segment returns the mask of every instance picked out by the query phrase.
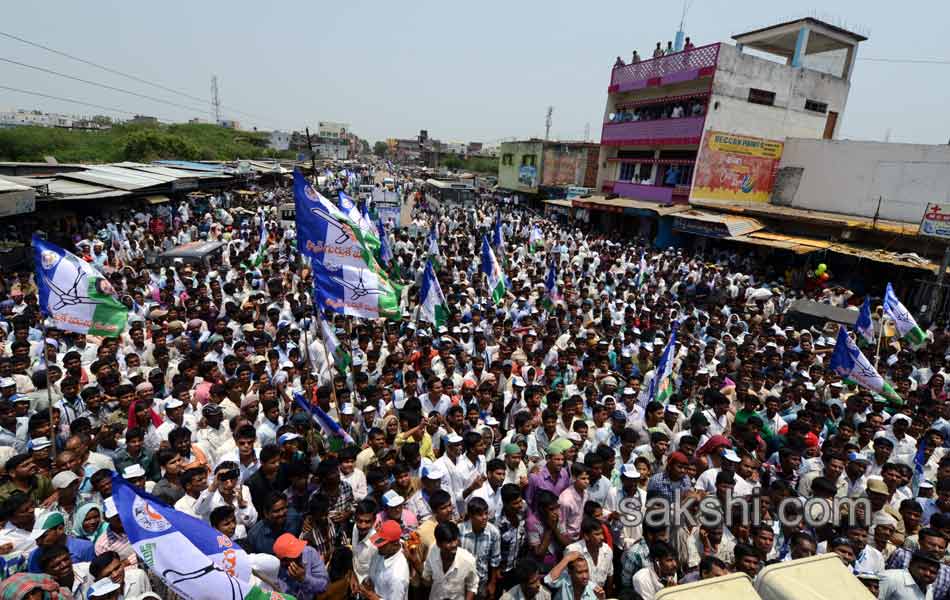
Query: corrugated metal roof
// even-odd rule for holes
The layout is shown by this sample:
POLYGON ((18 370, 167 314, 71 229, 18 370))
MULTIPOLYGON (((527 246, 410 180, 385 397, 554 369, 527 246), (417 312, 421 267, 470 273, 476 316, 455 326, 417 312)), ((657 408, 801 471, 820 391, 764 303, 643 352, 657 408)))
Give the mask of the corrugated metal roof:
POLYGON ((132 169, 137 171, 181 179, 213 178, 219 176, 217 173, 207 172, 192 171, 157 165, 151 165, 127 162, 114 164, 114 166, 132 169))
POLYGON ((644 201, 620 197, 608 199, 602 196, 590 196, 592 197, 573 199, 573 207, 586 207, 587 205, 610 207, 625 209, 639 209, 652 211, 656 213, 660 216, 675 214, 688 210, 688 206, 681 204, 667 205, 654 202, 644 201))
POLYGON ((748 234, 765 228, 765 224, 755 219, 747 217, 738 217, 726 214, 713 213, 709 212, 690 209, 676 214, 676 218, 713 223, 718 223, 725 226, 730 236, 734 237, 748 234))
POLYGON ((160 161, 154 161, 154 165, 163 165, 193 171, 212 172, 224 174, 225 169, 225 165, 219 164, 209 164, 189 161, 167 160, 162 160, 160 161))
POLYGON ((83 171, 61 174, 60 177, 109 187, 122 190, 133 191, 154 187, 165 186, 176 180, 176 178, 158 174, 146 173, 132 169, 104 165, 91 167, 83 171))
POLYGON ((56 199, 68 200, 77 199, 77 200, 128 196, 129 192, 112 188, 59 178, 50 181, 48 185, 48 191, 50 196, 56 199))
POLYGON ((549 199, 544 201, 544 203, 547 204, 564 207, 571 208, 573 205, 571 200, 561 199, 549 199))
POLYGON ((870 218, 820 211, 808 210, 782 206, 778 206, 762 202, 740 202, 709 200, 691 200, 692 205, 735 213, 787 219, 849 228, 878 231, 903 235, 918 236, 919 223, 908 223, 880 219, 876 220, 870 218))
POLYGON ((8 180, 4 178, 0 177, 0 193, 32 191, 32 188, 8 180))
POLYGON ((27 187, 32 188, 37 188, 45 185, 52 179, 48 178, 36 178, 4 175, 0 175, 0 179, 27 187))

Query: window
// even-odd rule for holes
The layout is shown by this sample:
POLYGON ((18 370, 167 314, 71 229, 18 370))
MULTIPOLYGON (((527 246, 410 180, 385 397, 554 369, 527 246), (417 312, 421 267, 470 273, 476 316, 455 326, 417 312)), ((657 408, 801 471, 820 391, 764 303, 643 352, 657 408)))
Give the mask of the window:
POLYGON ((621 181, 630 181, 634 179, 635 174, 637 165, 633 163, 621 163, 620 166, 619 177, 617 178, 621 181))
POLYGON ((513 164, 513 155, 509 153, 507 153, 502 155, 502 165, 509 165, 509 166, 513 164))
POLYGON ((522 166, 536 166, 536 155, 523 155, 521 163, 522 166))
POLYGON ((750 88, 748 99, 748 102, 758 104, 770 106, 774 104, 775 97, 775 93, 768 91, 754 88, 750 88))
POLYGON ((827 113, 828 107, 827 103, 806 99, 805 104, 805 110, 816 112, 824 114, 827 113))

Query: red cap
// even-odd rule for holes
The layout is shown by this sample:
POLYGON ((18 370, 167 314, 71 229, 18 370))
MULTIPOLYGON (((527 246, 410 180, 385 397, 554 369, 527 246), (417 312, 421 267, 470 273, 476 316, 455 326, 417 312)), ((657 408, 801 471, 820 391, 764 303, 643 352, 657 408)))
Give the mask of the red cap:
POLYGON ((300 556, 303 550, 307 546, 306 542, 289 533, 284 533, 276 539, 273 548, 273 554, 279 558, 285 558, 294 559, 300 556))
POLYGON ((819 438, 812 432, 810 432, 804 436, 804 442, 806 446, 810 448, 814 448, 819 446, 819 438))
POLYGON ((376 532, 371 541, 378 548, 385 546, 387 544, 400 540, 402 533, 402 528, 399 523, 393 520, 388 520, 383 522, 376 532))
POLYGON ((689 463, 688 458, 683 452, 677 451, 671 454, 668 460, 669 464, 678 464, 685 465, 689 463))

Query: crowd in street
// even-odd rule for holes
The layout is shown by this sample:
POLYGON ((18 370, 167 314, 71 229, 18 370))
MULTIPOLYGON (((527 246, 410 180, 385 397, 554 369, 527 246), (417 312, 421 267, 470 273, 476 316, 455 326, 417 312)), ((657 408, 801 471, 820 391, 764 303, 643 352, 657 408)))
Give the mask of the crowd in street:
MULTIPOLYGON (((236 198, 220 192, 199 209, 187 202, 83 221, 66 248, 98 267, 130 312, 127 328, 112 339, 72 333, 43 325, 33 270, 2 273, 0 375, 0 600, 170 598, 174 594, 130 544, 112 497, 113 473, 162 502, 211 525, 248 553, 261 586, 297 598, 570 600, 616 598, 651 600, 664 588, 738 572, 755 579, 768 564, 831 553, 879 599, 947 600, 950 589, 950 403, 947 398, 950 336, 943 322, 924 325, 928 339, 917 348, 890 335, 875 312, 881 346, 864 349, 900 398, 887 399, 840 377, 828 366, 839 326, 796 328, 786 318, 791 301, 805 297, 856 310, 864 300, 830 281, 804 287, 769 262, 742 251, 656 250, 643 240, 558 224, 508 202, 481 200, 467 207, 418 202, 409 225, 390 232, 393 275, 401 285, 402 319, 371 321, 315 308, 311 270, 297 250, 295 229, 280 220, 278 206, 290 193, 284 189, 236 198), (724 513, 724 524, 672 520, 672 504, 686 504, 694 514, 703 498, 741 498, 758 507, 752 520, 724 513), (197 239, 226 242, 219 262, 160 264, 162 251, 197 239), (419 303, 424 271, 432 261, 449 309, 444 324, 425 321, 419 303), (501 243, 492 242, 505 275, 505 294, 494 301, 481 268, 483 236, 493 241, 497 221, 501 243), (292 399, 297 392, 337 422, 346 436, 329 433, 292 399), (326 319, 346 350, 346 362, 329 353, 317 316, 326 319), (828 519, 814 526, 805 517, 822 508, 788 499, 817 499, 827 505, 828 519), (831 514, 836 498, 867 499, 866 508, 831 514), (670 518, 644 522, 645 512, 664 505, 670 518)), ((336 176, 322 192, 330 198, 352 182, 336 176)), ((404 196, 416 193, 411 184, 396 178, 404 196)))

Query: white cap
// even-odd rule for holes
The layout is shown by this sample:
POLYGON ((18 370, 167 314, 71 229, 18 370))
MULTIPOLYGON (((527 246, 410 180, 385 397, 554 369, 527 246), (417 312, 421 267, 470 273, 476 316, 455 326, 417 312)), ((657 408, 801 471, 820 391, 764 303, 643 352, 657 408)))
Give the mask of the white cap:
POLYGON ((640 473, 636 467, 635 463, 627 463, 620 466, 620 472, 621 476, 630 479, 638 479, 641 477, 640 473))
POLYGON ((406 502, 405 498, 403 498, 397 491, 391 490, 382 495, 382 501, 385 506, 391 508, 400 506, 406 502))
POLYGON ((439 480, 446 476, 445 469, 437 463, 432 463, 422 466, 420 474, 421 478, 433 480, 439 480))
POLYGON ((13 378, 7 377, 3 377, 5 378, 0 378, 0 388, 16 387, 16 382, 13 378))
POLYGON ((123 470, 122 476, 127 480, 133 478, 145 477, 146 475, 145 471, 141 465, 137 463, 130 465, 123 470))
POLYGON ((52 445, 52 441, 48 438, 44 436, 40 436, 42 437, 35 438, 30 441, 29 446, 31 450, 41 450, 49 447, 52 445))
POLYGON ((178 408, 184 406, 184 403, 180 400, 176 398, 172 398, 165 403, 165 410, 173 409, 178 408))
POLYGON ((622 395, 628 396, 632 396, 636 394, 636 393, 633 389, 633 388, 628 387, 624 387, 622 391, 622 395))
POLYGON ((55 475, 52 479, 53 486, 57 489, 64 489, 68 487, 73 483, 81 479, 74 472, 66 470, 68 471, 63 471, 55 475))
POLYGON ((447 444, 455 444, 462 443, 463 439, 461 436, 454 432, 447 435, 445 439, 447 444))
POLYGON ((341 414, 350 415, 354 415, 354 409, 352 403, 344 403, 341 408, 340 411, 341 414))
POLYGON ((488 427, 496 426, 500 424, 498 420, 492 416, 488 416, 485 420, 485 425, 490 426, 488 427))
POLYGON ((107 595, 119 590, 120 586, 107 576, 94 582, 88 592, 88 598, 94 598, 107 596, 107 595))
POLYGON ((113 496, 105 499, 103 503, 105 515, 106 519, 118 516, 118 513, 113 496))
POLYGON ((736 452, 730 448, 724 450, 721 455, 723 459, 728 460, 726 461, 737 463, 741 462, 740 458, 736 452))

